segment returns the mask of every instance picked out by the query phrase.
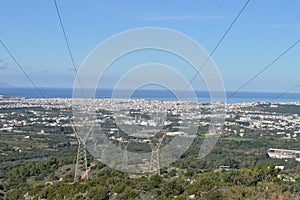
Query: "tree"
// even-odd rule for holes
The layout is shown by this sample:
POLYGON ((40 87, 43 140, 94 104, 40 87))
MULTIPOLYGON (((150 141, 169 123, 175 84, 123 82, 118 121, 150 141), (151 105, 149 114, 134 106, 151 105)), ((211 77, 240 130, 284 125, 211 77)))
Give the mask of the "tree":
POLYGON ((95 187, 91 189, 90 188, 87 196, 89 199, 96 200, 104 200, 109 199, 109 195, 108 190, 106 187, 100 186, 99 187, 95 187))
POLYGON ((204 194, 204 198, 207 200, 219 200, 224 199, 224 198, 221 192, 217 190, 210 190, 208 193, 204 194))

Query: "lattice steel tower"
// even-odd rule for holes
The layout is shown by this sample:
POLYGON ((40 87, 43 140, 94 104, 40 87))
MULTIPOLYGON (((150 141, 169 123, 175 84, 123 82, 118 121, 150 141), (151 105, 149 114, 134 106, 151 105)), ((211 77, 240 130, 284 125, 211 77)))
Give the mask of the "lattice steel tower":
POLYGON ((88 132, 84 138, 80 137, 80 136, 77 132, 74 127, 72 127, 77 139, 78 143, 78 148, 76 161, 75 170, 74 181, 77 182, 80 180, 86 180, 89 178, 88 175, 89 169, 88 171, 87 163, 86 148, 85 144, 87 139, 89 135, 93 129, 93 127, 90 128, 88 132))
POLYGON ((152 142, 149 143, 152 151, 149 165, 149 178, 151 175, 158 174, 160 175, 160 162, 159 151, 162 143, 166 135, 166 131, 164 131, 163 135, 158 141, 156 144, 152 142))

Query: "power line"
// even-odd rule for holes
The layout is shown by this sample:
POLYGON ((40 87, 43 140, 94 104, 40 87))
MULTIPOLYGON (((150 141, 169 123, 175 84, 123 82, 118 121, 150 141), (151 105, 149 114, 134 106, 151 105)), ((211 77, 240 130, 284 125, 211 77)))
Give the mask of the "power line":
POLYGON ((224 34, 223 34, 221 38, 216 45, 205 61, 200 68, 196 73, 192 79, 184 90, 182 94, 183 95, 191 84, 195 81, 196 77, 198 76, 200 72, 206 65, 209 60, 213 55, 222 42, 225 38, 231 29, 245 9, 250 1, 251 0, 247 0, 246 2, 240 10, 234 19, 226 30, 224 34))
POLYGON ((228 96, 228 98, 230 98, 240 91, 241 90, 256 78, 270 67, 275 63, 282 57, 286 54, 297 45, 300 41, 300 39, 295 42, 288 48, 278 56, 274 59, 266 66, 258 72, 252 77, 241 86, 238 89, 228 96))
MULTIPOLYGON (((75 133, 77 137, 78 144, 78 148, 77 157, 75 168, 74 180, 75 182, 79 180, 79 178, 88 179, 87 157, 86 152, 86 147, 85 145, 86 141, 82 139, 78 133, 76 131, 75 127, 73 127, 75 133)), ((59 11, 58 6, 56 0, 54 0, 55 8, 56 6, 56 11, 62 30, 67 47, 72 63, 73 68, 74 68, 81 92, 84 94, 81 85, 80 80, 79 80, 77 68, 76 68, 73 56, 69 43, 68 39, 64 26, 61 15, 59 11)), ((88 136, 91 130, 90 128, 90 130, 86 136, 88 136)))
POLYGON ((217 14, 221 6, 223 5, 224 1, 225 0, 221 0, 221 2, 219 2, 219 4, 215 9, 213 13, 213 17, 211 18, 204 31, 203 30, 201 37, 200 35, 200 40, 202 40, 205 36, 210 28, 217 17, 217 14))
POLYGON ((82 94, 84 97, 84 92, 82 88, 80 80, 78 76, 78 71, 76 67, 72 51, 71 50, 71 49, 67 35, 62 19, 62 17, 59 10, 58 5, 56 0, 54 0, 54 2, 56 10, 57 16, 58 16, 61 27, 63 34, 65 42, 67 46, 68 51, 72 64, 73 68, 75 72, 76 78, 78 81, 79 87, 82 94))
POLYGON ((63 33, 64 39, 66 43, 69 55, 71 59, 72 65, 75 71, 77 77, 78 72, 77 74, 77 70, 73 56, 70 46, 67 35, 65 29, 62 19, 57 3, 57 2, 58 1, 54 0, 54 2, 56 9, 57 16, 58 16, 61 27, 63 33))
POLYGON ((283 96, 297 88, 300 87, 300 84, 298 84, 289 89, 277 96, 271 99, 270 101, 274 101, 274 100, 278 99, 283 96))
POLYGON ((45 98, 45 97, 41 91, 31 78, 27 72, 26 74, 26 72, 20 64, 12 53, 1 39, 0 38, 0 42, 3 47, 15 63, 18 67, 23 73, 35 88, 37 90, 41 97, 45 98))

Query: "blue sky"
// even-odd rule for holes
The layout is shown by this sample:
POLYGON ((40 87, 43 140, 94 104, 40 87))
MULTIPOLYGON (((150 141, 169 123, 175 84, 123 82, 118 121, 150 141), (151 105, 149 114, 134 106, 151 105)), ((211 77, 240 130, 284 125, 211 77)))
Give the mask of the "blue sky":
MULTIPOLYGON (((73 53, 78 68, 92 49, 106 39, 118 33, 129 29, 145 27, 159 27, 172 29, 183 33, 194 39, 210 53, 245 2, 233 0, 209 0, 203 1, 197 0, 179 1, 173 0, 133 1, 57 0, 60 9, 73 53)), ((213 58, 218 67, 227 90, 234 91, 247 80, 270 62, 293 43, 300 38, 300 2, 296 0, 251 0, 248 6, 215 53, 213 58)), ((53 1, 28 0, 24 1, 10 0, 2 0, 0 16, 0 37, 7 45, 36 84, 41 87, 72 87, 75 78, 75 74, 67 50, 53 1)), ((300 44, 247 86, 242 91, 284 91, 299 83, 300 65, 300 44)), ((0 86, 31 86, 29 82, 7 54, 0 46, 0 86)), ((300 87, 293 91, 300 92, 300 87)))

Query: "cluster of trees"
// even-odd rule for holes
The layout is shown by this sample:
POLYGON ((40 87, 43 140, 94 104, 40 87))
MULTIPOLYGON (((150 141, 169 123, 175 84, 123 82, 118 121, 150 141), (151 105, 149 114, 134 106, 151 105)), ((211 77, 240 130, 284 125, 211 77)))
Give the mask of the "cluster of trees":
MULTIPOLYGON (((32 184, 27 188, 28 196, 34 199, 114 199, 118 200, 131 199, 204 199, 210 200, 225 199, 293 199, 300 195, 300 178, 294 182, 284 182, 278 175, 283 173, 272 164, 266 165, 258 165, 252 168, 231 169, 223 171, 197 172, 192 175, 185 170, 177 168, 161 169, 161 175, 154 175, 150 177, 142 176, 132 178, 127 174, 107 167, 99 162, 94 172, 96 172, 91 180, 73 183, 71 173, 65 176, 63 181, 58 181, 51 185, 39 184, 32 184)), ((24 199, 24 194, 27 194, 20 188, 9 190, 6 195, 6 199, 24 199)))
POLYGON ((3 181, 0 182, 0 188, 3 192, 14 193, 12 188, 24 189, 22 190, 27 189, 31 187, 30 185, 34 185, 40 181, 51 180, 55 181, 60 178, 54 175, 57 169, 68 164, 72 164, 76 161, 74 157, 67 157, 59 159, 55 157, 49 157, 48 159, 39 161, 27 162, 17 167, 14 167, 10 169, 7 167, 7 173, 1 172, 1 177, 0 177, 3 181))
MULTIPOLYGON (((291 199, 300 194, 299 163, 293 160, 278 160, 269 158, 266 152, 268 147, 281 147, 296 146, 298 141, 285 141, 264 137, 260 138, 250 137, 242 140, 227 136, 222 136, 209 155, 203 159, 197 158, 203 139, 200 135, 194 142, 184 155, 169 167, 161 169, 161 175, 156 175, 149 178, 147 175, 132 179, 128 174, 113 170, 96 161, 89 157, 89 161, 98 163, 96 168, 92 170, 92 179, 85 182, 73 183, 74 170, 69 168, 57 176, 57 171, 64 166, 75 165, 76 147, 69 147, 44 151, 35 152, 35 154, 47 152, 47 158, 39 158, 32 161, 24 160, 20 157, 18 161, 4 162, 0 169, 0 199, 23 199, 26 193, 35 199, 152 199, 186 199, 190 198, 197 199, 263 199, 280 198, 291 199), (281 172, 272 165, 266 164, 273 161, 276 165, 286 165, 285 171, 281 172), (296 178, 295 182, 284 180, 278 176, 279 172, 283 176, 296 178), (227 165, 231 168, 227 171, 215 170, 222 165, 227 165), (47 180, 53 183, 47 184, 47 180)), ((6 159, 11 156, 0 157, 6 159)), ((24 153, 18 154, 26 157, 24 153)))

